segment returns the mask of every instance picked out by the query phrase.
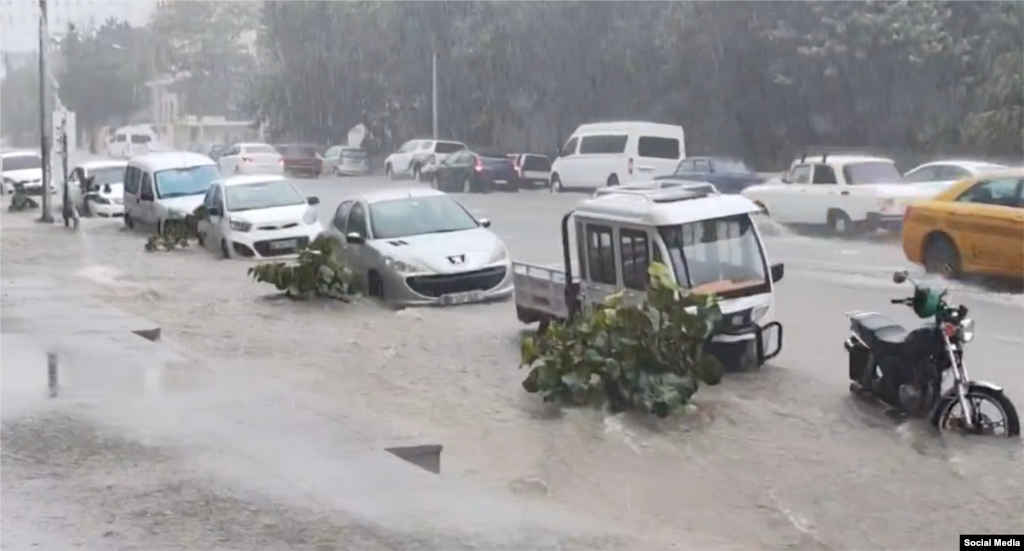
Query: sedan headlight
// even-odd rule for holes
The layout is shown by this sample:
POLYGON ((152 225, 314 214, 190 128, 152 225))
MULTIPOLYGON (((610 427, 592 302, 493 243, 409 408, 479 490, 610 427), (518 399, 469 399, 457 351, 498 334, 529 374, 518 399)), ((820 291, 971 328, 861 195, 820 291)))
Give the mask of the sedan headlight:
POLYGON ((489 261, 489 263, 499 262, 508 258, 508 251, 507 247, 503 244, 499 242, 496 247, 489 261))
POLYGON ((231 218, 229 221, 231 230, 242 232, 247 232, 251 230, 252 226, 250 222, 244 220, 231 218))
POLYGON ((314 224, 318 221, 318 216, 316 210, 310 207, 305 213, 303 217, 304 224, 310 225, 314 224))
POLYGON ((961 326, 961 333, 963 342, 966 343, 973 341, 975 330, 975 325, 974 320, 967 318, 962 321, 961 326))
POLYGON ((400 260, 390 257, 385 257, 385 263, 387 267, 399 273, 405 274, 429 271, 425 268, 413 262, 400 260))

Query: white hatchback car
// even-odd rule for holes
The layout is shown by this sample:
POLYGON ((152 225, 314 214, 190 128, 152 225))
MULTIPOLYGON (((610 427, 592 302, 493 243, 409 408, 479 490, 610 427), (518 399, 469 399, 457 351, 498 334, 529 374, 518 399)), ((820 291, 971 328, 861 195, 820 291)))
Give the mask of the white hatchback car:
POLYGON ((262 143, 236 143, 223 152, 217 161, 221 173, 225 175, 260 174, 284 174, 284 161, 282 156, 273 146, 262 143))
POLYGON ((315 207, 320 201, 315 197, 305 197, 289 178, 273 175, 251 175, 247 176, 233 176, 213 183, 202 202, 207 207, 207 216, 198 222, 199 243, 210 250, 219 251, 224 258, 240 257, 257 259, 282 257, 297 254, 323 231, 315 207))

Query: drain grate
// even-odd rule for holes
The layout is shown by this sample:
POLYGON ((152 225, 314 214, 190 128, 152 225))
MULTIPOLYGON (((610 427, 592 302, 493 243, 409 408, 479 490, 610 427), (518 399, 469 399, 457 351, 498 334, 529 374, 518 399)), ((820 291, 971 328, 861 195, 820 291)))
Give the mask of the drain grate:
POLYGON ((429 472, 436 474, 440 474, 440 458, 443 445, 421 445, 419 446, 410 446, 387 448, 384 450, 390 453, 429 472))

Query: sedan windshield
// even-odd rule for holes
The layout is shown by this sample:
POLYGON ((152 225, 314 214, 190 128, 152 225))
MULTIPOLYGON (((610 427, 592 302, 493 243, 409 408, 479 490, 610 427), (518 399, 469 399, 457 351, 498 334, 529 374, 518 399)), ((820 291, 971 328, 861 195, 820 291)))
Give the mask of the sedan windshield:
POLYGON ((893 163, 878 161, 867 162, 848 164, 843 168, 845 179, 848 185, 894 184, 903 183, 903 178, 893 163))
POLYGON ((42 169, 42 157, 34 155, 16 155, 2 158, 0 162, 0 171, 12 171, 34 169, 42 169))
POLYGON ((674 270, 678 275, 680 285, 699 293, 714 293, 726 297, 767 292, 769 283, 761 247, 754 230, 753 222, 747 214, 659 228, 668 250, 674 270))
POLYGON ((125 167, 120 166, 96 169, 89 172, 88 176, 92 178, 94 187, 100 187, 106 184, 111 184, 122 183, 124 179, 125 167))
POLYGON ((423 197, 412 197, 370 204, 370 221, 374 239, 391 239, 416 235, 462 231, 478 228, 478 223, 463 207, 447 196, 427 196, 423 197))
POLYGON ((210 165, 163 170, 155 173, 156 191, 157 198, 170 198, 191 195, 201 195, 206 193, 213 181, 221 178, 218 167, 210 165))
POLYGON ((279 180, 242 185, 234 185, 226 186, 226 196, 225 205, 227 210, 233 212, 306 204, 306 199, 295 187, 291 182, 279 180))

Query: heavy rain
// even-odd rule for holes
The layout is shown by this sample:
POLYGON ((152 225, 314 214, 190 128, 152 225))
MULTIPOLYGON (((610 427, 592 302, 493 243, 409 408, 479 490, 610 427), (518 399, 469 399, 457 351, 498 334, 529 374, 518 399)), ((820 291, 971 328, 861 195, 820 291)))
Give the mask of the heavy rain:
MULTIPOLYGON (((2 185, 1 289, 3 549, 955 549, 962 534, 1024 534, 1024 450, 1020 439, 962 433, 852 391, 851 311, 876 311, 912 330, 933 318, 891 301, 913 295, 912 283, 896 284, 894 271, 939 290, 971 319, 936 321, 973 381, 989 382, 1015 408, 1024 407, 1024 4, 1017 2, 211 2, 0 2, 2 185), (530 388, 523 341, 554 344, 611 292, 630 288, 638 242, 644 267, 663 260, 687 298, 711 287, 728 321, 743 302, 754 327, 778 321, 779 355, 708 378, 689 360, 671 363, 694 390, 607 403, 566 398, 592 354, 567 361, 548 402, 530 388), (543 315, 570 305, 563 270, 568 257, 584 307, 566 324, 543 315)), ((608 347, 588 366, 620 361, 620 348, 608 347)))

